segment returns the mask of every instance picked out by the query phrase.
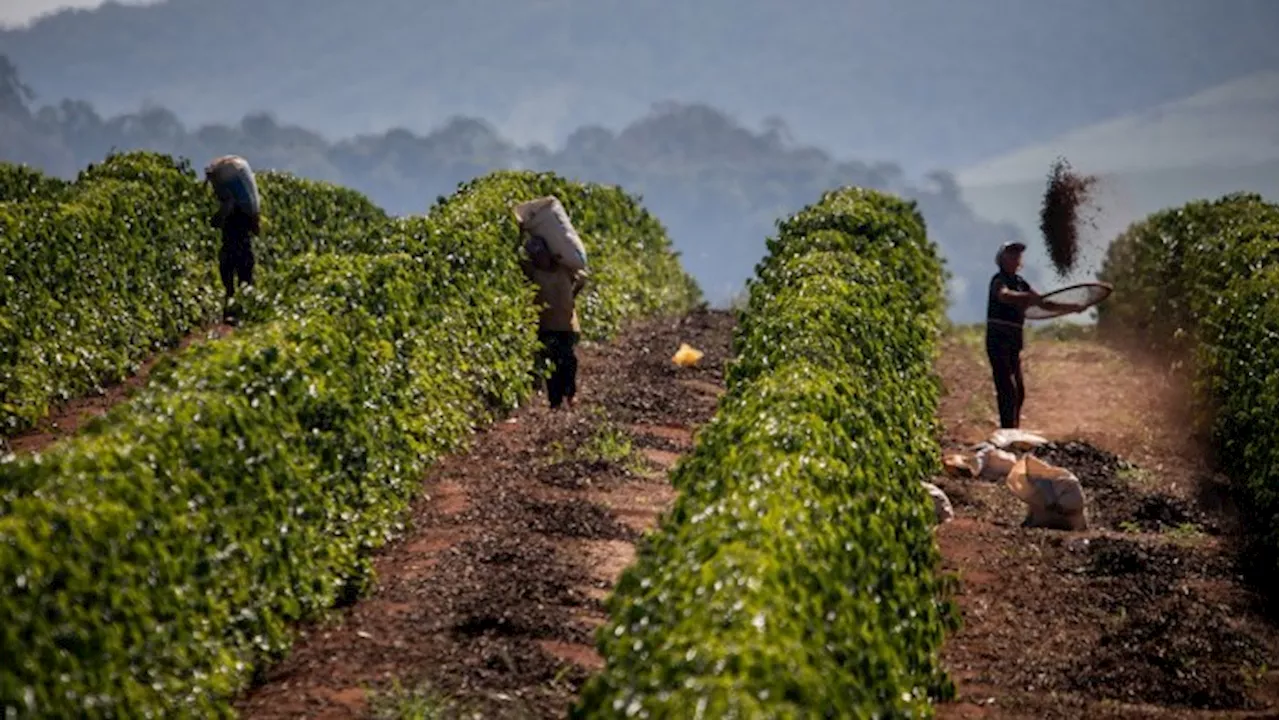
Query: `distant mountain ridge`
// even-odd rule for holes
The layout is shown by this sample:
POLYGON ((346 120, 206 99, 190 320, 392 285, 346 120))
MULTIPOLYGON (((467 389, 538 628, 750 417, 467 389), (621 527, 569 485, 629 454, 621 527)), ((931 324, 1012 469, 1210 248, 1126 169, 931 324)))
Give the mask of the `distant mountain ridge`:
MULTIPOLYGON (((396 215, 423 213, 437 196, 450 194, 457 184, 499 168, 550 170, 572 178, 617 184, 643 196, 645 205, 668 226, 686 269, 696 276, 710 300, 728 303, 752 274, 777 220, 817 200, 826 190, 852 184, 889 191, 917 200, 932 237, 945 249, 956 277, 968 276, 994 243, 1013 237, 1009 228, 979 220, 959 199, 957 186, 947 173, 934 173, 923 183, 912 183, 897 165, 838 160, 819 149, 795 143, 783 124, 754 132, 708 105, 663 104, 618 132, 590 125, 577 129, 562 146, 520 145, 501 136, 488 122, 458 117, 425 136, 399 130, 330 142, 315 132, 260 114, 245 117, 235 124, 188 127, 173 112, 156 106, 134 113, 104 117, 82 100, 35 107, 25 97, 23 78, 0 55, 0 160, 26 163, 67 178, 112 150, 151 149, 191 159, 197 165, 225 152, 243 155, 258 169, 279 169, 356 188, 396 215)), ((957 296, 951 312, 956 319, 972 319, 978 310, 971 297, 957 296)))
MULTIPOLYGON (((919 1, 909 3, 814 0, 801 6, 762 0, 522 0, 223 0, 169 0, 155 4, 58 13, 19 30, 0 30, 0 48, 39 95, 29 118, 0 118, 0 159, 26 160, 65 175, 113 148, 148 147, 195 158, 240 151, 256 163, 355 186, 395 212, 419 212, 457 182, 499 167, 545 168, 638 191, 671 228, 687 263, 713 297, 725 301, 751 273, 773 221, 840 183, 862 184, 916 198, 953 272, 953 320, 979 318, 992 247, 1002 240, 1039 237, 1035 216, 1049 160, 1070 140, 1068 156, 1083 170, 1136 151, 1137 168, 1167 150, 1143 142, 1160 114, 1183 117, 1188 96, 1206 119, 1244 97, 1253 109, 1245 123, 1267 122, 1265 100, 1248 100, 1230 80, 1276 62, 1274 37, 1259 19, 1277 8, 1249 0, 1221 6, 1190 0, 1129 0, 1096 18, 1073 4, 919 1), (935 169, 965 166, 959 178, 935 169), (1072 46, 1091 48, 1083 54, 1057 51, 1072 46)), ((1105 177, 1125 211, 1108 210, 1104 223, 1206 194, 1259 189, 1276 152, 1249 168, 1209 172, 1203 167, 1105 177)), ((1242 134, 1237 127, 1198 139, 1206 148, 1242 134)), ((1033 252, 1031 273, 1044 270, 1033 252)))

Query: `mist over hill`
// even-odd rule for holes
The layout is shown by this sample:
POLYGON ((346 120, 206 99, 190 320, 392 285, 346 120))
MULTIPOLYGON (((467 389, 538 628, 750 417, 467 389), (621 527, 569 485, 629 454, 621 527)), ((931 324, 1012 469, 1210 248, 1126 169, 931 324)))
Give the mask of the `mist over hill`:
MULTIPOLYGON (((312 130, 279 123, 269 115, 255 114, 229 125, 214 124, 188 128, 173 112, 159 107, 104 118, 86 101, 33 107, 14 68, 7 63, 9 82, 0 86, 0 160, 29 164, 65 178, 111 151, 144 148, 189 157, 198 165, 222 153, 244 154, 259 169, 281 169, 358 188, 394 214, 424 213, 438 195, 448 195, 458 183, 498 168, 548 169, 571 177, 618 184, 643 196, 647 206, 667 224, 685 263, 713 302, 727 303, 751 274, 777 219, 816 200, 825 189, 852 184, 894 191, 917 200, 933 237, 951 259, 951 272, 963 277, 987 274, 992 244, 1017 235, 1013 228, 980 220, 960 199, 958 187, 948 173, 933 173, 924 183, 910 183, 898 165, 840 160, 823 151, 788 140, 790 132, 780 120, 758 130, 749 129, 718 110, 702 105, 663 103, 617 132, 596 126, 579 127, 560 148, 515 144, 479 118, 455 118, 425 135, 399 130, 331 142, 312 130)), ((977 319, 982 309, 973 297, 958 297, 952 312, 957 319, 977 319)))
MULTIPOLYGON (((801 6, 763 1, 506 0, 270 0, 168 0, 58 12, 0 32, 0 51, 12 59, 0 104, 0 159, 24 161, 65 177, 113 149, 152 148, 202 161, 227 152, 242 153, 260 168, 280 168, 358 188, 395 213, 419 213, 461 181, 497 168, 528 167, 621 185, 637 193, 667 223, 687 265, 716 302, 726 302, 750 275, 776 219, 844 183, 880 188, 916 198, 953 274, 953 320, 980 319, 993 246, 1016 236, 1035 243, 1039 191, 1052 156, 1065 153, 1081 171, 1102 173, 1126 200, 1108 206, 1103 226, 1108 233, 1146 211, 1185 202, 1203 191, 1260 190, 1276 152, 1253 140, 1237 144, 1260 159, 1248 168, 1230 167, 1187 148, 1216 148, 1234 125, 1192 123, 1181 145, 1143 143, 1162 134, 1160 118, 1144 114, 1262 69, 1274 71, 1276 4, 1257 0, 1218 4, 1194 0, 1136 0, 1106 5, 1077 0, 1062 3, 814 0, 801 6), (1131 147, 1144 150, 1119 176, 1096 164, 1131 147), (1082 128, 1110 127, 1118 117, 1131 119, 1119 132, 1081 136, 1082 128), (1179 153, 1192 164, 1153 172, 1179 153)), ((1235 113, 1212 97, 1206 116, 1235 113)), ((1029 274, 1047 277, 1033 251, 1029 274)))

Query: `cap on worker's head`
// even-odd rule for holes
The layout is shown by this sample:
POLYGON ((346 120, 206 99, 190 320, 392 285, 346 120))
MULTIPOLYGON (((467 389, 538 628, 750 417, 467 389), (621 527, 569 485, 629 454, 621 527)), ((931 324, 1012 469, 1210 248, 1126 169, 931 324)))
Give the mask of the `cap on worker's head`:
POLYGON ((1020 253, 1026 250, 1026 244, 1019 242, 1008 242, 1003 244, 1002 244, 995 257, 996 264, 999 265, 1006 253, 1011 251, 1020 253))

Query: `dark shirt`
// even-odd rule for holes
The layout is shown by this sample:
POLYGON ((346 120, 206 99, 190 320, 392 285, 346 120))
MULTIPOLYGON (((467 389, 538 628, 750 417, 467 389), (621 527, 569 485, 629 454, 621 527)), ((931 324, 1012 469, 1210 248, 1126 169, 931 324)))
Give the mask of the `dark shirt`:
POLYGON ((1031 287, 1020 275, 1006 273, 1002 271, 997 273, 992 277, 989 288, 987 311, 987 320, 989 325, 993 324, 1011 329, 1021 330, 1024 322, 1025 309, 999 299, 999 289, 1005 288, 1011 291, 1024 292, 1030 291, 1031 287))

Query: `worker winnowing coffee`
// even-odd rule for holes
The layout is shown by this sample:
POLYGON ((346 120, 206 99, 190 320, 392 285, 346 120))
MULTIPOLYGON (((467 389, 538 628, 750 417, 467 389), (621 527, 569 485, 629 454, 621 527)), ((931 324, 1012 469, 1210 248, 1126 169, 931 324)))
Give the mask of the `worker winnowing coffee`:
POLYGON ((993 374, 1001 428, 1018 428, 1025 394, 1021 360, 1026 309, 1033 306, 1066 312, 1080 312, 1084 306, 1071 303, 1058 303, 1044 300, 1018 272, 1022 266, 1022 255, 1026 245, 1017 242, 1003 244, 995 256, 999 271, 992 277, 989 287, 986 322, 986 347, 993 374))

